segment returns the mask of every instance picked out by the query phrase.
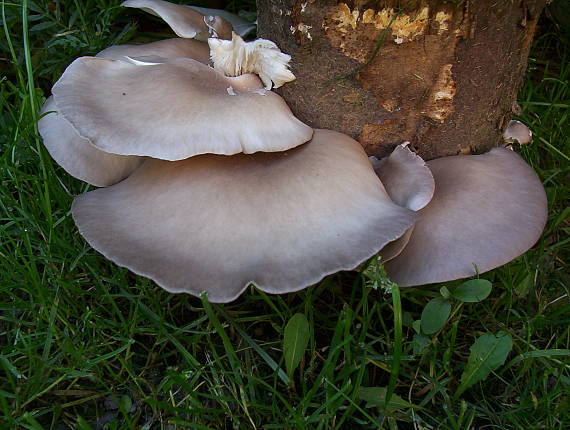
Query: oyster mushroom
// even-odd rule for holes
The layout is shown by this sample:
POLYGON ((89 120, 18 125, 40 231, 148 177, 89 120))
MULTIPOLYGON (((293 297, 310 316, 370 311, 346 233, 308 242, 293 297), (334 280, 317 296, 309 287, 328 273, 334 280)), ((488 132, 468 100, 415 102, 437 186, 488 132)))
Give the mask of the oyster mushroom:
POLYGON ((150 159, 127 179, 111 187, 90 192, 77 197, 72 208, 73 217, 81 233, 91 246, 116 263, 153 280, 170 292, 185 292, 195 295, 205 291, 212 302, 227 302, 235 299, 250 283, 269 293, 284 293, 298 290, 313 284, 329 274, 353 268, 376 253, 387 243, 402 235, 417 218, 417 214, 392 202, 370 165, 361 145, 347 136, 327 130, 316 130, 310 143, 285 152, 233 156, 205 155, 174 162, 150 159))
POLYGON ((86 139, 79 136, 71 124, 59 113, 53 97, 49 97, 42 108, 43 117, 38 121, 38 129, 46 147, 52 158, 71 175, 81 180, 96 186, 108 186, 120 181, 129 175, 142 164, 144 158, 133 156, 125 156, 107 153, 96 148, 86 139))
POLYGON ((431 160, 427 164, 435 179, 435 192, 432 200, 418 212, 421 216, 415 224, 407 244, 397 256, 385 264, 388 275, 402 287, 442 282, 473 276, 503 265, 525 252, 537 242, 544 228, 547 218, 547 201, 544 189, 537 175, 518 154, 503 148, 494 148, 490 152, 480 155, 460 155, 431 160))
POLYGON ((532 142, 532 131, 523 123, 517 120, 510 120, 503 134, 503 138, 506 143, 509 144, 516 142, 521 145, 527 144, 532 142))
MULTIPOLYGON (((433 175, 423 159, 408 149, 408 142, 396 147, 390 156, 372 163, 374 168, 389 195, 395 203, 411 210, 418 211, 425 207, 433 197, 435 186, 433 175)), ((400 254, 409 241, 414 227, 412 226, 398 239, 388 244, 380 251, 379 255, 383 264, 400 254)))
POLYGON ((185 57, 193 59, 207 65, 210 59, 210 52, 207 43, 198 41, 193 39, 171 38, 143 44, 132 44, 116 45, 106 48, 95 56, 115 60, 123 60, 127 57, 155 57, 172 58, 185 57))
POLYGON ((115 154, 147 156, 168 160, 178 160, 205 153, 224 154, 282 151, 299 145, 311 139, 312 129, 295 118, 281 97, 272 92, 265 91, 258 78, 250 74, 233 77, 227 77, 207 66, 190 58, 155 59, 151 63, 122 61, 91 57, 82 57, 73 62, 54 86, 52 92, 61 115, 72 124, 79 134, 101 150, 115 154))
POLYGON ((194 9, 187 6, 172 3, 160 0, 127 0, 120 5, 124 7, 138 8, 159 17, 165 21, 179 37, 186 38, 193 38, 198 40, 205 41, 210 37, 231 38, 233 26, 229 22, 220 16, 206 16, 194 9))
MULTIPOLYGON (((117 184, 76 197, 71 211, 82 235, 96 249, 116 263, 157 282, 168 291, 195 294, 206 291, 213 302, 233 301, 250 283, 272 294, 299 290, 338 270, 352 269, 380 250, 389 275, 403 286, 441 282, 496 268, 523 252, 537 240, 546 220, 545 192, 533 171, 514 153, 498 148, 485 155, 448 157, 426 163, 403 146, 376 165, 376 176, 358 142, 333 131, 313 130, 295 118, 281 98, 269 90, 295 78, 287 67, 290 58, 269 41, 245 42, 234 34, 231 41, 208 40, 215 69, 206 66, 206 44, 192 39, 173 39, 142 45, 127 45, 108 48, 96 57, 83 57, 73 62, 53 88, 54 95, 46 103, 39 128, 50 153, 70 174, 99 186, 117 184)), ((158 13, 176 26, 180 23, 169 15, 174 9, 159 1, 131 0, 125 3, 167 8, 158 13)), ((203 19, 207 27, 222 21, 203 19)))
MULTIPOLYGON (((100 150, 87 139, 80 136, 76 129, 61 114, 52 95, 46 101, 41 112, 42 116, 38 123, 38 128, 45 145, 53 159, 72 176, 96 186, 108 186, 120 181, 134 171, 145 160, 136 156, 127 156, 114 154, 100 150)), ((98 53, 97 57, 112 59, 124 59, 128 56, 135 57, 141 57, 158 56, 167 58, 188 57, 204 63, 209 61, 209 49, 206 43, 200 42, 190 39, 167 39, 160 41, 137 45, 124 45, 112 46, 98 53)))

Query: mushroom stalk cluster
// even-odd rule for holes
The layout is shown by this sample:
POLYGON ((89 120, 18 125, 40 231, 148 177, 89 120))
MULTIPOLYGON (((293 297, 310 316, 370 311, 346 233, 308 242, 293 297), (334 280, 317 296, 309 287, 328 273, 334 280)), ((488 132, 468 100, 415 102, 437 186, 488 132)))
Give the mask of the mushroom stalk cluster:
POLYGON ((461 155, 425 162, 402 144, 387 159, 370 161, 357 141, 331 130, 314 130, 294 117, 284 100, 270 89, 295 79, 287 66, 290 58, 268 40, 245 42, 236 31, 248 32, 251 27, 231 15, 195 9, 158 0, 127 0, 122 6, 141 8, 164 19, 180 37, 141 45, 111 46, 93 57, 79 57, 67 68, 44 105, 38 128, 52 157, 71 175, 101 188, 76 197, 71 210, 79 231, 92 247, 117 264, 149 278, 170 292, 198 295, 207 291, 210 302, 232 302, 251 284, 268 293, 284 293, 300 290, 337 271, 351 269, 378 254, 390 276, 402 286, 421 285, 466 277, 498 267, 526 251, 539 238, 546 221, 546 196, 535 172, 514 152, 500 147, 481 155, 461 155))

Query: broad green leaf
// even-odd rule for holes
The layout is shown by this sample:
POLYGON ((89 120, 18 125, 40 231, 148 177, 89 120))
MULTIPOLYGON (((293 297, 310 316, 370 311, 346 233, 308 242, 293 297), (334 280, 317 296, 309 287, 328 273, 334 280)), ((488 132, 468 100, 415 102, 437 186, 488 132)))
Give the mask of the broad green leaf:
POLYGON ((489 296, 493 285, 488 280, 482 279, 473 279, 463 283, 451 291, 451 296, 456 299, 463 302, 474 303, 482 301, 489 296))
POLYGON ((42 31, 47 29, 57 24, 55 21, 45 21, 35 25, 30 28, 30 31, 42 31))
POLYGON ((443 298, 448 299, 450 298, 451 294, 449 290, 446 286, 442 286, 440 289, 440 293, 443 298))
POLYGON ((74 427, 78 430, 93 430, 93 428, 91 426, 83 417, 79 416, 77 418, 76 427, 74 427))
MULTIPOLYGON (((365 408, 379 407, 383 408, 385 404, 387 387, 361 387, 358 391, 357 397, 361 400, 367 401, 366 402, 365 408)), ((388 406, 388 411, 391 411, 413 407, 414 405, 406 401, 396 394, 392 394, 388 406)))
POLYGON ((513 345, 511 335, 505 332, 499 332, 496 336, 490 333, 484 334, 478 338, 470 348, 470 355, 466 366, 461 377, 460 384, 455 395, 457 397, 474 384, 486 378, 490 372, 495 370, 502 365, 503 365, 513 345))
POLYGON ((290 378, 299 364, 303 356, 309 340, 309 325, 306 316, 300 313, 297 313, 291 317, 285 328, 283 344, 283 350, 287 372, 290 378))
POLYGON ((421 354, 425 348, 429 345, 431 341, 430 338, 418 334, 414 334, 412 343, 413 345, 413 353, 416 354, 421 354))
POLYGON ((412 327, 417 334, 421 334, 421 320, 416 320, 412 322, 412 327))
POLYGON ((118 408, 119 406, 119 409, 124 415, 128 415, 132 407, 132 402, 131 398, 127 395, 126 394, 120 397, 118 408))
POLYGON ((409 312, 403 312, 402 315, 402 325, 406 327, 408 327, 412 326, 413 322, 413 318, 411 313, 409 312))
POLYGON ((450 302, 441 297, 437 297, 429 302, 424 309, 421 316, 421 329, 426 334, 433 334, 442 328, 445 324, 451 312, 451 306, 450 302))
POLYGON ((514 290, 515 294, 520 297, 526 297, 529 293, 533 285, 533 278, 530 274, 526 276, 525 277, 522 281, 515 285, 514 290))

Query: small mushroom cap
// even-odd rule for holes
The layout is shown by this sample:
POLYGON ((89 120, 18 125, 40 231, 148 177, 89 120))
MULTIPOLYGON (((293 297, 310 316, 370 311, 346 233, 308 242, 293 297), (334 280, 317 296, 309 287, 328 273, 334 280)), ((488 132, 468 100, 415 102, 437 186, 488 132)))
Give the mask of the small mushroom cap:
POLYGON ((289 151, 227 157, 206 155, 175 162, 150 159, 130 177, 115 186, 90 192, 77 197, 71 210, 79 230, 91 246, 116 263, 153 280, 170 292, 185 292, 196 295, 206 290, 212 302, 232 302, 250 283, 269 293, 287 293, 312 285, 328 274, 352 268, 373 255, 386 243, 402 235, 415 221, 417 214, 394 204, 384 190, 360 145, 346 135, 326 130, 316 130, 311 142, 289 151))
POLYGON ((191 58, 204 64, 208 64, 210 53, 209 47, 207 43, 191 39, 171 38, 143 44, 136 45, 130 44, 112 46, 98 53, 96 56, 113 60, 124 60, 125 57, 140 57, 153 56, 167 58, 171 58, 184 57, 191 58))
POLYGON ((374 168, 376 172, 393 201, 397 204, 412 210, 417 211, 426 206, 433 197, 435 186, 433 175, 423 159, 411 151, 405 143, 397 146, 389 156, 374 163, 374 168))
MULTIPOLYGON (((409 149, 407 143, 397 146, 389 156, 380 160, 372 162, 375 170, 392 200, 397 204, 412 210, 418 211, 426 206, 433 197, 435 186, 434 178, 429 168, 424 160, 409 149)), ((399 255, 408 243, 413 230, 413 225, 401 237, 385 246, 379 253, 383 264, 399 255)))
POLYGON ((415 225, 409 243, 399 255, 385 264, 388 275, 401 286, 411 286, 450 281, 475 275, 503 265, 525 252, 538 241, 547 219, 547 202, 544 189, 537 175, 518 154, 503 148, 496 148, 482 155, 458 155, 429 161, 428 165, 434 176, 436 187, 434 197, 428 205, 420 211, 421 216, 415 225))
POLYGON ((287 150, 310 140, 313 130, 295 118, 281 97, 263 89, 261 82, 254 75, 243 75, 235 78, 227 77, 207 66, 189 58, 166 59, 159 64, 140 63, 89 57, 82 57, 73 62, 54 86, 52 91, 63 116, 78 130, 79 134, 104 151, 117 154, 148 156, 172 161, 206 153, 229 155, 262 151, 270 152, 287 150))
POLYGON ((204 41, 209 37, 209 29, 204 20, 205 16, 189 7, 160 0, 127 0, 120 5, 124 7, 138 8, 159 17, 165 21, 180 38, 193 38, 204 41))
POLYGON ((140 157, 124 156, 107 153, 98 149, 89 143, 89 141, 79 136, 70 123, 58 113, 58 108, 53 98, 49 96, 40 113, 45 114, 38 122, 38 128, 46 147, 52 158, 72 176, 96 186, 108 186, 123 180, 142 164, 144 159, 140 157))
MULTIPOLYGON (((217 9, 206 8, 189 5, 189 7, 199 12, 208 18, 210 16, 222 18, 226 21, 231 24, 234 32, 242 37, 246 37, 250 33, 256 28, 256 24, 252 23, 241 17, 225 10, 217 9)), ((229 34, 231 38, 231 29, 229 34)))
POLYGON ((527 144, 532 141, 532 133, 530 129, 523 123, 517 120, 510 120, 508 125, 503 134, 504 140, 508 143, 512 143, 516 141, 521 145, 527 144))
MULTIPOLYGON (((61 115, 53 97, 49 97, 42 109, 42 114, 47 114, 38 121, 39 131, 52 158, 72 176, 96 186, 106 186, 111 185, 125 178, 144 161, 141 157, 117 155, 102 151, 90 143, 88 139, 82 138, 70 123, 61 115)), ((176 39, 163 40, 139 45, 119 45, 110 47, 98 53, 97 57, 112 59, 125 59, 129 56, 157 56, 169 58, 188 57, 205 63, 209 62, 209 49, 207 44, 190 39, 176 39)))

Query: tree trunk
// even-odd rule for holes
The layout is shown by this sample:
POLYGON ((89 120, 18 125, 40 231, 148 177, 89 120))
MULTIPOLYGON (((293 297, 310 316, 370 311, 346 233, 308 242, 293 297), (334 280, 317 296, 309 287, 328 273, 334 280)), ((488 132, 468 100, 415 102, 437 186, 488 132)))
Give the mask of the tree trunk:
POLYGON ((546 0, 354 0, 343 3, 332 0, 258 0, 258 36, 275 41, 284 52, 292 55, 292 70, 298 79, 278 90, 298 117, 311 126, 341 131, 359 140, 370 155, 385 156, 396 145, 408 140, 423 158, 428 159, 460 153, 481 153, 501 142, 502 130, 517 108, 516 97, 526 67, 527 57, 538 19, 546 0))

